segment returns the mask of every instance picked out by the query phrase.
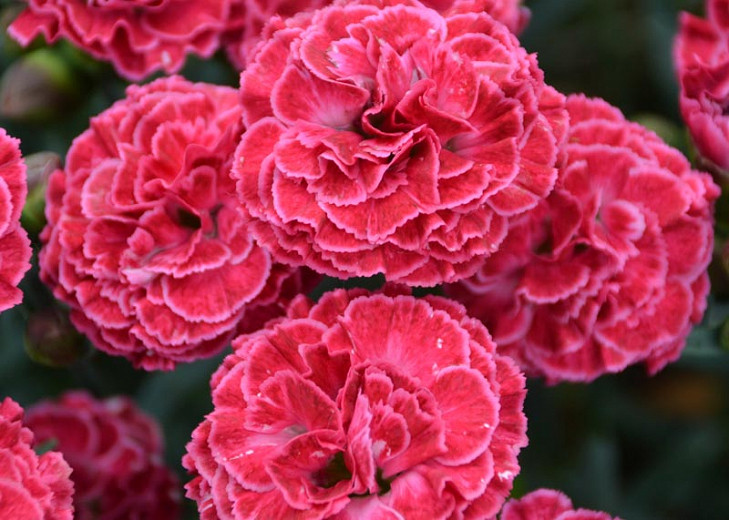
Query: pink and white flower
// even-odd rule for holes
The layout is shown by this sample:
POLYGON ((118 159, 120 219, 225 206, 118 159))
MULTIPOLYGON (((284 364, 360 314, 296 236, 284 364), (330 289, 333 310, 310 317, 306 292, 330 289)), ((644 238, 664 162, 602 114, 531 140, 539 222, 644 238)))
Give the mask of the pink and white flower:
POLYGON ((616 520, 607 513, 583 509, 574 509, 571 500, 561 492, 549 489, 539 489, 528 494, 518 500, 511 500, 507 502, 500 516, 500 520, 616 520))
POLYGON ((26 0, 28 6, 9 27, 9 33, 25 47, 37 36, 42 33, 48 42, 54 42, 60 38, 66 39, 96 58, 110 61, 121 75, 130 80, 138 81, 157 70, 173 73, 180 70, 188 53, 208 58, 219 47, 221 35, 227 27, 232 0, 26 0))
POLYGON ((17 287, 24 275, 30 267, 30 260, 32 252, 27 234, 20 224, 19 220, 27 196, 26 166, 21 157, 18 140, 9 136, 4 129, 0 128, 0 313, 20 303, 23 297, 22 291, 17 287))
POLYGON ((157 423, 137 408, 131 400, 120 396, 97 401, 85 391, 67 392, 56 401, 42 401, 28 410, 26 422, 35 434, 37 444, 50 443, 61 453, 73 470, 71 477, 75 487, 74 503, 76 520, 178 520, 180 511, 178 482, 173 473, 162 462, 162 440, 157 423))
POLYGON ((41 278, 52 287, 55 295, 71 306, 71 321, 102 350, 129 358, 138 367, 149 369, 171 369, 179 361, 188 361, 216 354, 229 342, 248 310, 258 306, 276 307, 282 298, 295 296, 283 294, 282 287, 301 288, 297 280, 286 279, 302 275, 292 268, 271 262, 269 254, 255 244, 248 232, 229 173, 233 152, 242 132, 237 90, 231 88, 191 83, 177 76, 129 88, 126 97, 92 120, 90 128, 75 140, 68 153, 65 170, 56 172, 50 177, 46 211, 49 222, 41 237, 46 244, 40 256, 41 278))
POLYGON ((261 332, 239 337, 234 343, 236 350, 214 375, 212 383, 214 410, 194 432, 183 463, 195 478, 187 485, 188 497, 197 501, 202 519, 286 518, 315 519, 406 518, 410 519, 483 518, 497 514, 519 469, 516 456, 526 442, 526 421, 522 412, 525 379, 508 357, 499 356, 484 325, 466 315, 462 305, 434 296, 419 300, 407 295, 370 294, 363 290, 338 290, 325 295, 315 304, 302 297, 293 301, 287 318, 272 322, 261 332))
POLYGON ((30 429, 23 425, 23 409, 10 398, 5 398, 0 404, 0 518, 16 520, 72 520, 74 511, 72 500, 74 489, 73 484, 69 477, 71 469, 60 453, 51 450, 39 456, 33 449, 34 436, 30 429))
POLYGON ((274 19, 252 62, 241 75, 243 119, 248 128, 236 152, 233 174, 238 180, 238 195, 252 221, 251 232, 278 260, 341 278, 384 273, 388 280, 428 286, 471 275, 485 258, 499 249, 511 219, 534 208, 551 191, 556 177, 555 160, 567 126, 563 96, 547 85, 533 55, 527 54, 507 27, 482 12, 441 14, 413 0, 398 3, 371 1, 338 4, 286 20, 274 19))
POLYGON ((702 318, 710 285, 706 271, 713 250, 713 202, 720 192, 707 174, 693 171, 685 158, 645 128, 625 120, 620 112, 603 101, 570 95, 567 102, 571 123, 556 189, 538 211, 514 221, 512 230, 498 253, 488 260, 474 277, 448 288, 448 293, 465 303, 471 314, 484 320, 502 353, 513 356, 528 374, 546 377, 551 383, 563 380, 589 381, 604 373, 620 371, 630 364, 644 361, 652 374, 679 357, 692 326, 702 318))
POLYGON ((680 20, 680 28, 675 43, 674 58, 680 85, 680 107, 682 116, 688 127, 695 145, 703 157, 723 170, 729 170, 729 118, 726 107, 729 103, 729 0, 707 0, 708 19, 703 19, 687 13, 682 13, 680 20))

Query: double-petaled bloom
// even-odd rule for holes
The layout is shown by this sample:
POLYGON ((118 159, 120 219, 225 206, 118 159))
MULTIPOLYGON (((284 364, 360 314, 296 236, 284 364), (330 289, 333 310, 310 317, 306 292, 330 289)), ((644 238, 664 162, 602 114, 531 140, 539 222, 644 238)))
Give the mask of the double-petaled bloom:
POLYGON ((466 315, 462 305, 432 296, 419 300, 407 295, 369 294, 363 290, 329 292, 315 305, 302 296, 292 302, 288 316, 234 342, 235 353, 227 358, 212 380, 214 410, 194 432, 183 462, 195 478, 187 485, 188 497, 197 501, 202 520, 265 518, 335 519, 387 518, 438 519, 491 517, 498 512, 519 469, 516 456, 526 442, 526 422, 522 410, 525 393, 523 376, 509 358, 498 355, 485 327, 466 315))
POLYGON ((572 502, 567 496, 558 491, 550 489, 539 489, 528 494, 520 499, 507 502, 500 516, 500 520, 613 520, 612 516, 607 513, 584 509, 574 509, 572 502))
POLYGON ((210 356, 225 346, 241 324, 252 327, 251 316, 269 315, 279 302, 283 288, 296 293, 300 274, 290 267, 272 263, 268 254, 253 242, 240 212, 234 184, 229 175, 232 154, 242 132, 238 94, 235 89, 187 82, 178 76, 127 89, 127 97, 93 119, 90 128, 75 140, 69 151, 64 171, 56 171, 50 178, 46 212, 49 222, 41 237, 46 243, 40 258, 42 279, 52 287, 55 295, 71 307, 71 321, 103 351, 124 356, 145 369, 172 369, 175 363, 210 356), (246 311, 256 310, 246 319, 246 311))
POLYGON ((603 101, 572 95, 567 102, 571 127, 560 165, 560 176, 553 194, 535 212, 518 220, 498 253, 487 260, 475 276, 448 288, 450 294, 464 302, 471 314, 484 320, 501 352, 513 356, 528 374, 543 376, 553 382, 564 380, 589 381, 604 373, 620 371, 630 364, 644 361, 652 374, 679 356, 692 325, 701 319, 710 285, 706 271, 713 248, 713 202, 719 190, 707 174, 693 171, 685 158, 645 128, 625 120, 620 112, 603 101))
POLYGON ((61 453, 72 469, 71 477, 75 488, 74 500, 75 520, 178 520, 180 511, 180 492, 177 479, 162 461, 163 444, 158 425, 154 420, 140 411, 131 400, 120 396, 98 401, 84 391, 67 392, 57 400, 38 403, 28 410, 26 422, 35 435, 37 445, 49 444, 61 453))
POLYGON ((695 145, 702 156, 723 170, 729 170, 729 116, 726 111, 729 104, 729 0, 706 0, 708 14, 707 20, 683 12, 680 19, 680 29, 675 43, 674 58, 680 85, 680 107, 682 116, 688 127, 695 145))
POLYGON ((30 266, 30 260, 32 252, 27 234, 20 224, 19 219, 25 203, 27 193, 26 174, 26 166, 22 159, 19 147, 19 141, 9 136, 4 129, 0 128, 0 312, 19 304, 23 296, 21 290, 17 286, 30 266))
POLYGON ((248 128, 237 150, 233 169, 241 202, 252 220, 251 232, 278 260, 342 278, 383 273, 387 279, 418 285, 434 285, 472 275, 485 258, 495 252, 506 237, 509 220, 536 207, 552 189, 556 176, 555 161, 567 127, 563 96, 545 84, 534 57, 523 49, 508 28, 484 12, 460 12, 456 7, 442 14, 415 1, 379 2, 340 3, 286 20, 274 19, 267 29, 268 35, 241 76, 243 119, 248 128))
POLYGON ((0 402, 0 518, 16 520, 72 520, 74 516, 74 509, 72 504, 73 484, 69 477, 71 469, 60 453, 51 450, 38 456, 33 448, 34 436, 30 429, 23 425, 23 409, 11 399, 7 398, 0 402))
POLYGON ((219 47, 222 33, 227 29, 233 0, 27 0, 27 7, 9 27, 9 33, 23 45, 27 45, 41 33, 51 43, 63 37, 96 58, 112 62, 119 74, 130 80, 140 80, 155 71, 176 72, 183 66, 186 54, 191 53, 208 58, 219 47))

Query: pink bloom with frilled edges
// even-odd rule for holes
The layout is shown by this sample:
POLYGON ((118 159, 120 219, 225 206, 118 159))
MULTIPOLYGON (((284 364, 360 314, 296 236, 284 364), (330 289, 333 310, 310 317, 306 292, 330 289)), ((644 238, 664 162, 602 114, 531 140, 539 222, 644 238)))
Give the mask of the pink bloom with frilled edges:
POLYGON ((270 323, 265 330, 237 338, 235 348, 212 379, 214 410, 194 432, 182 463, 195 477, 187 485, 187 496, 197 501, 202 520, 270 518, 355 520, 364 518, 403 519, 482 518, 497 514, 519 470, 517 454, 526 443, 526 420, 522 410, 525 395, 524 378, 509 358, 498 355, 486 329, 457 303, 438 297, 415 298, 388 287, 383 294, 371 295, 363 290, 338 290, 325 294, 316 305, 302 296, 292 302, 287 318, 270 323))
POLYGON ((50 443, 64 456, 73 470, 71 477, 75 487, 74 504, 76 511, 75 520, 176 520, 179 516, 180 493, 176 477, 162 462, 163 446, 159 428, 153 419, 140 411, 129 398, 114 397, 99 401, 83 391, 73 391, 65 394, 55 401, 44 401, 28 409, 27 423, 36 436, 36 444, 50 443))
POLYGON ((41 278, 52 287, 56 296, 71 306, 71 319, 101 350, 130 359, 136 366, 148 369, 172 369, 175 363, 214 355, 227 344, 247 311, 258 306, 276 307, 286 285, 294 289, 302 285, 287 279, 301 275, 289 267, 272 263, 268 254, 253 242, 240 212, 233 182, 229 176, 232 154, 242 132, 237 90, 205 84, 192 84, 177 76, 129 88, 126 97, 92 120, 90 128, 75 140, 68 153, 65 171, 57 171, 50 177, 46 211, 48 224, 41 237, 46 243, 40 255, 41 278))
MULTIPOLYGON (((291 17, 301 12, 320 8, 331 3, 330 0, 238 0, 233 2, 226 37, 227 41, 226 50, 231 61, 239 70, 243 70, 248 59, 257 44, 261 41, 263 28, 273 16, 291 17)), ((504 24, 515 34, 520 33, 529 21, 530 11, 521 5, 521 0, 423 0, 424 5, 442 12, 485 12, 504 24)), ((332 3, 345 3, 350 0, 340 0, 332 3)))
POLYGON ((484 258, 499 249, 511 219, 535 207, 551 191, 556 177, 555 160, 567 125, 563 96, 547 85, 533 55, 527 54, 507 27, 480 11, 443 15, 414 1, 390 5, 375 1, 340 4, 285 20, 273 19, 270 34, 240 78, 244 122, 249 127, 237 150, 233 170, 241 201, 252 219, 251 232, 278 259, 293 265, 304 264, 321 273, 343 278, 384 273, 388 280, 428 286, 472 275, 484 258))
POLYGON ((729 0, 708 0, 706 4, 708 9, 708 19, 703 19, 687 13, 682 13, 680 20, 680 27, 674 47, 674 58, 680 85, 680 107, 682 116, 688 127, 695 145, 702 156, 723 170, 729 170, 729 116, 726 109, 729 104, 729 0))
POLYGON ((604 373, 622 371, 627 365, 644 361, 651 374, 678 358, 693 324, 701 320, 710 284, 706 272, 713 248, 713 202, 720 192, 707 174, 693 171, 685 157, 642 126, 626 121, 620 112, 601 100, 571 95, 566 103, 572 121, 556 187, 547 202, 534 213, 515 222, 512 230, 498 254, 491 257, 472 278, 448 288, 448 293, 465 303, 471 314, 484 320, 502 353, 512 355, 529 374, 543 376, 553 383, 561 380, 588 381, 604 373))
POLYGON ((539 489, 528 494, 518 500, 511 500, 507 502, 500 516, 500 520, 619 520, 606 513, 583 509, 574 509, 571 500, 561 492, 549 489, 539 489))
POLYGON ((32 252, 27 234, 20 224, 19 220, 25 201, 27 193, 26 174, 26 166, 21 157, 18 140, 9 136, 4 129, 0 128, 0 313, 20 303, 23 296, 17 286, 30 266, 30 260, 32 252))
POLYGON ((39 456, 33 449, 34 436, 30 429, 23 425, 23 409, 8 397, 0 402, 0 518, 11 520, 72 520, 74 509, 72 504, 73 484, 70 478, 71 469, 61 454, 55 451, 49 451, 39 456))
POLYGON ((221 35, 227 27, 232 0, 27 0, 27 7, 9 27, 9 33, 23 45, 27 45, 40 33, 51 43, 62 37, 97 58, 111 62, 119 74, 128 79, 136 81, 159 69, 171 74, 182 68, 187 52, 208 58, 219 47, 221 35))

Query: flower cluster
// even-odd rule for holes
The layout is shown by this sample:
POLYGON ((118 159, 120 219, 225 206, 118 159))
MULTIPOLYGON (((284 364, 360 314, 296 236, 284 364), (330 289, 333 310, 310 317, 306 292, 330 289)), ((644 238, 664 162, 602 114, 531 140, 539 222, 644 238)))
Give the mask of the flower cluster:
POLYGON ((292 302, 287 319, 272 323, 260 332, 237 338, 234 351, 212 379, 214 410, 195 431, 183 463, 195 477, 186 487, 204 519, 283 518, 450 518, 483 518, 497 514, 518 471, 516 455, 525 444, 524 379, 511 360, 495 353, 495 348, 485 328, 456 303, 438 297, 418 299, 405 295, 369 294, 362 290, 340 290, 326 294, 316 305, 302 297, 292 302))
POLYGON ((26 173, 26 166, 21 157, 19 146, 19 141, 7 135, 4 129, 0 128, 0 312, 19 304, 22 299, 22 292, 16 287, 30 266, 31 248, 27 234, 20 225, 19 220, 27 194, 26 173))
POLYGON ((606 372, 616 372, 635 362, 645 361, 652 374, 679 356, 692 325, 701 319, 709 287, 706 269, 713 249, 712 204, 719 191, 708 175, 691 170, 687 159, 641 126, 627 122, 619 111, 602 101, 572 95, 566 104, 571 118, 568 143, 565 147, 557 187, 539 211, 519 220, 498 254, 491 258, 474 277, 451 288, 451 294, 465 302, 471 314, 484 320, 502 351, 514 357, 528 373, 544 376, 554 382, 562 380, 589 381, 606 372))
POLYGON ((69 478, 71 469, 61 454, 51 451, 38 456, 33 450, 33 433, 23 425, 23 410, 19 405, 7 397, 0 404, 0 518, 18 520, 72 520, 74 510, 72 504, 73 484, 69 478))
POLYGON ((332 6, 283 21, 274 20, 270 35, 241 76, 243 119, 248 128, 236 152, 233 171, 241 201, 252 220, 251 234, 279 260, 342 278, 384 273, 388 280, 428 286, 469 276, 502 243, 510 219, 535 207, 551 190, 556 177, 555 160, 567 126, 563 96, 545 84, 534 57, 521 48, 511 31, 485 13, 457 12, 440 14, 413 0, 389 5, 374 0, 332 6))
POLYGON ((729 170, 729 117, 725 111, 729 101, 729 17, 729 2, 725 0, 707 0, 708 19, 703 19, 684 12, 680 19, 680 30, 676 40, 674 56, 680 87, 680 109, 695 144, 702 156, 723 170, 729 170))
POLYGON ((71 477, 75 488, 74 503, 76 520, 176 520, 179 516, 179 495, 177 479, 162 463, 162 441, 156 422, 141 412, 128 398, 116 397, 100 401, 83 392, 68 392, 56 401, 44 401, 29 409, 26 422, 36 436, 36 444, 50 443, 61 453, 73 470, 71 477))
POLYGON ((176 76, 139 87, 131 85, 125 98, 92 120, 91 128, 75 140, 68 153, 65 170, 55 172, 50 180, 46 213, 49 223, 42 236, 46 244, 40 258, 42 278, 54 289, 54 294, 72 307, 72 322, 102 350, 129 358, 135 365, 150 369, 171 369, 177 361, 188 361, 216 353, 228 343, 248 307, 276 305, 286 278, 300 275, 290 268, 272 264, 268 253, 253 243, 237 205, 234 184, 228 174, 233 151, 242 131, 237 92, 232 88, 190 83, 176 76))
POLYGON ((140 80, 154 71, 161 69, 168 73, 176 72, 183 66, 187 52, 208 58, 219 46, 221 35, 227 27, 232 0, 27 0, 28 6, 9 27, 9 33, 23 45, 29 45, 36 35, 43 34, 50 43, 64 37, 96 58, 110 61, 121 75, 132 80, 140 80))
MULTIPOLYGON (((8 31, 25 46, 40 33, 50 42, 62 38, 113 64, 123 77, 139 81, 154 71, 177 72, 190 52, 206 58, 221 47, 240 71, 240 89, 168 77, 126 89, 126 97, 92 119, 47 180, 46 227, 41 233, 40 277, 69 308, 71 322, 102 351, 127 358, 136 368, 172 370, 179 363, 215 355, 232 342, 232 350, 210 381, 214 409, 194 431, 182 463, 192 477, 186 488, 204 520, 277 519, 484 519, 521 520, 611 520, 606 513, 575 509, 561 492, 543 489, 504 504, 520 467, 516 457, 526 444, 525 373, 549 381, 587 381, 643 361, 652 374, 679 357, 692 326, 703 317, 709 287, 707 268, 713 249, 712 210, 719 191, 709 175, 693 170, 685 157, 603 100, 558 93, 517 38, 530 16, 517 0, 29 0, 8 31), (388 282, 378 292, 337 288, 314 302, 305 296, 324 275, 345 279, 379 274, 388 282), (396 282, 427 287, 443 284, 450 299, 431 295, 418 298, 396 282)), ((0 518, 71 520, 73 492, 77 520, 174 520, 180 512, 176 478, 163 464, 160 428, 124 396, 100 401, 79 390, 31 408, 24 429, 21 409, 9 399, 0 405, 0 518), (32 428, 38 449, 52 443, 61 453, 34 454, 32 428)), ((708 21, 685 14, 676 48, 683 113, 703 156, 729 171, 729 0, 710 0, 708 21)), ((21 301, 18 284, 30 262, 29 240, 18 223, 28 189, 18 144, 0 128, 0 312, 21 301)))
POLYGON ((539 489, 528 494, 518 500, 511 500, 505 504, 499 520, 616 520, 606 513, 583 509, 574 509, 571 500, 561 492, 549 489, 539 489))

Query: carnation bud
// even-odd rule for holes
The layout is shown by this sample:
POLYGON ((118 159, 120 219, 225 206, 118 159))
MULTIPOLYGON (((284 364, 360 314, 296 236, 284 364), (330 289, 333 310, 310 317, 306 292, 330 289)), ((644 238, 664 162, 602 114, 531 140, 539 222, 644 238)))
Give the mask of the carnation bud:
POLYGON ((61 167, 61 158, 56 154, 52 152, 38 152, 25 157, 25 161, 27 168, 28 196, 22 214, 22 223, 25 229, 32 233, 39 233, 45 224, 45 217, 44 213, 45 203, 45 197, 48 179, 51 173, 61 167))
POLYGON ((7 69, 0 79, 0 116, 20 121, 40 121, 50 119, 67 108, 76 96, 73 74, 65 62, 50 50, 45 48, 33 51, 13 62, 7 69))
POLYGON ((85 344, 82 336, 77 332, 68 319, 67 315, 56 310, 47 309, 33 313, 27 321, 25 335, 25 349, 29 357, 34 361, 50 367, 63 367, 71 365, 79 359, 86 351, 85 344))

